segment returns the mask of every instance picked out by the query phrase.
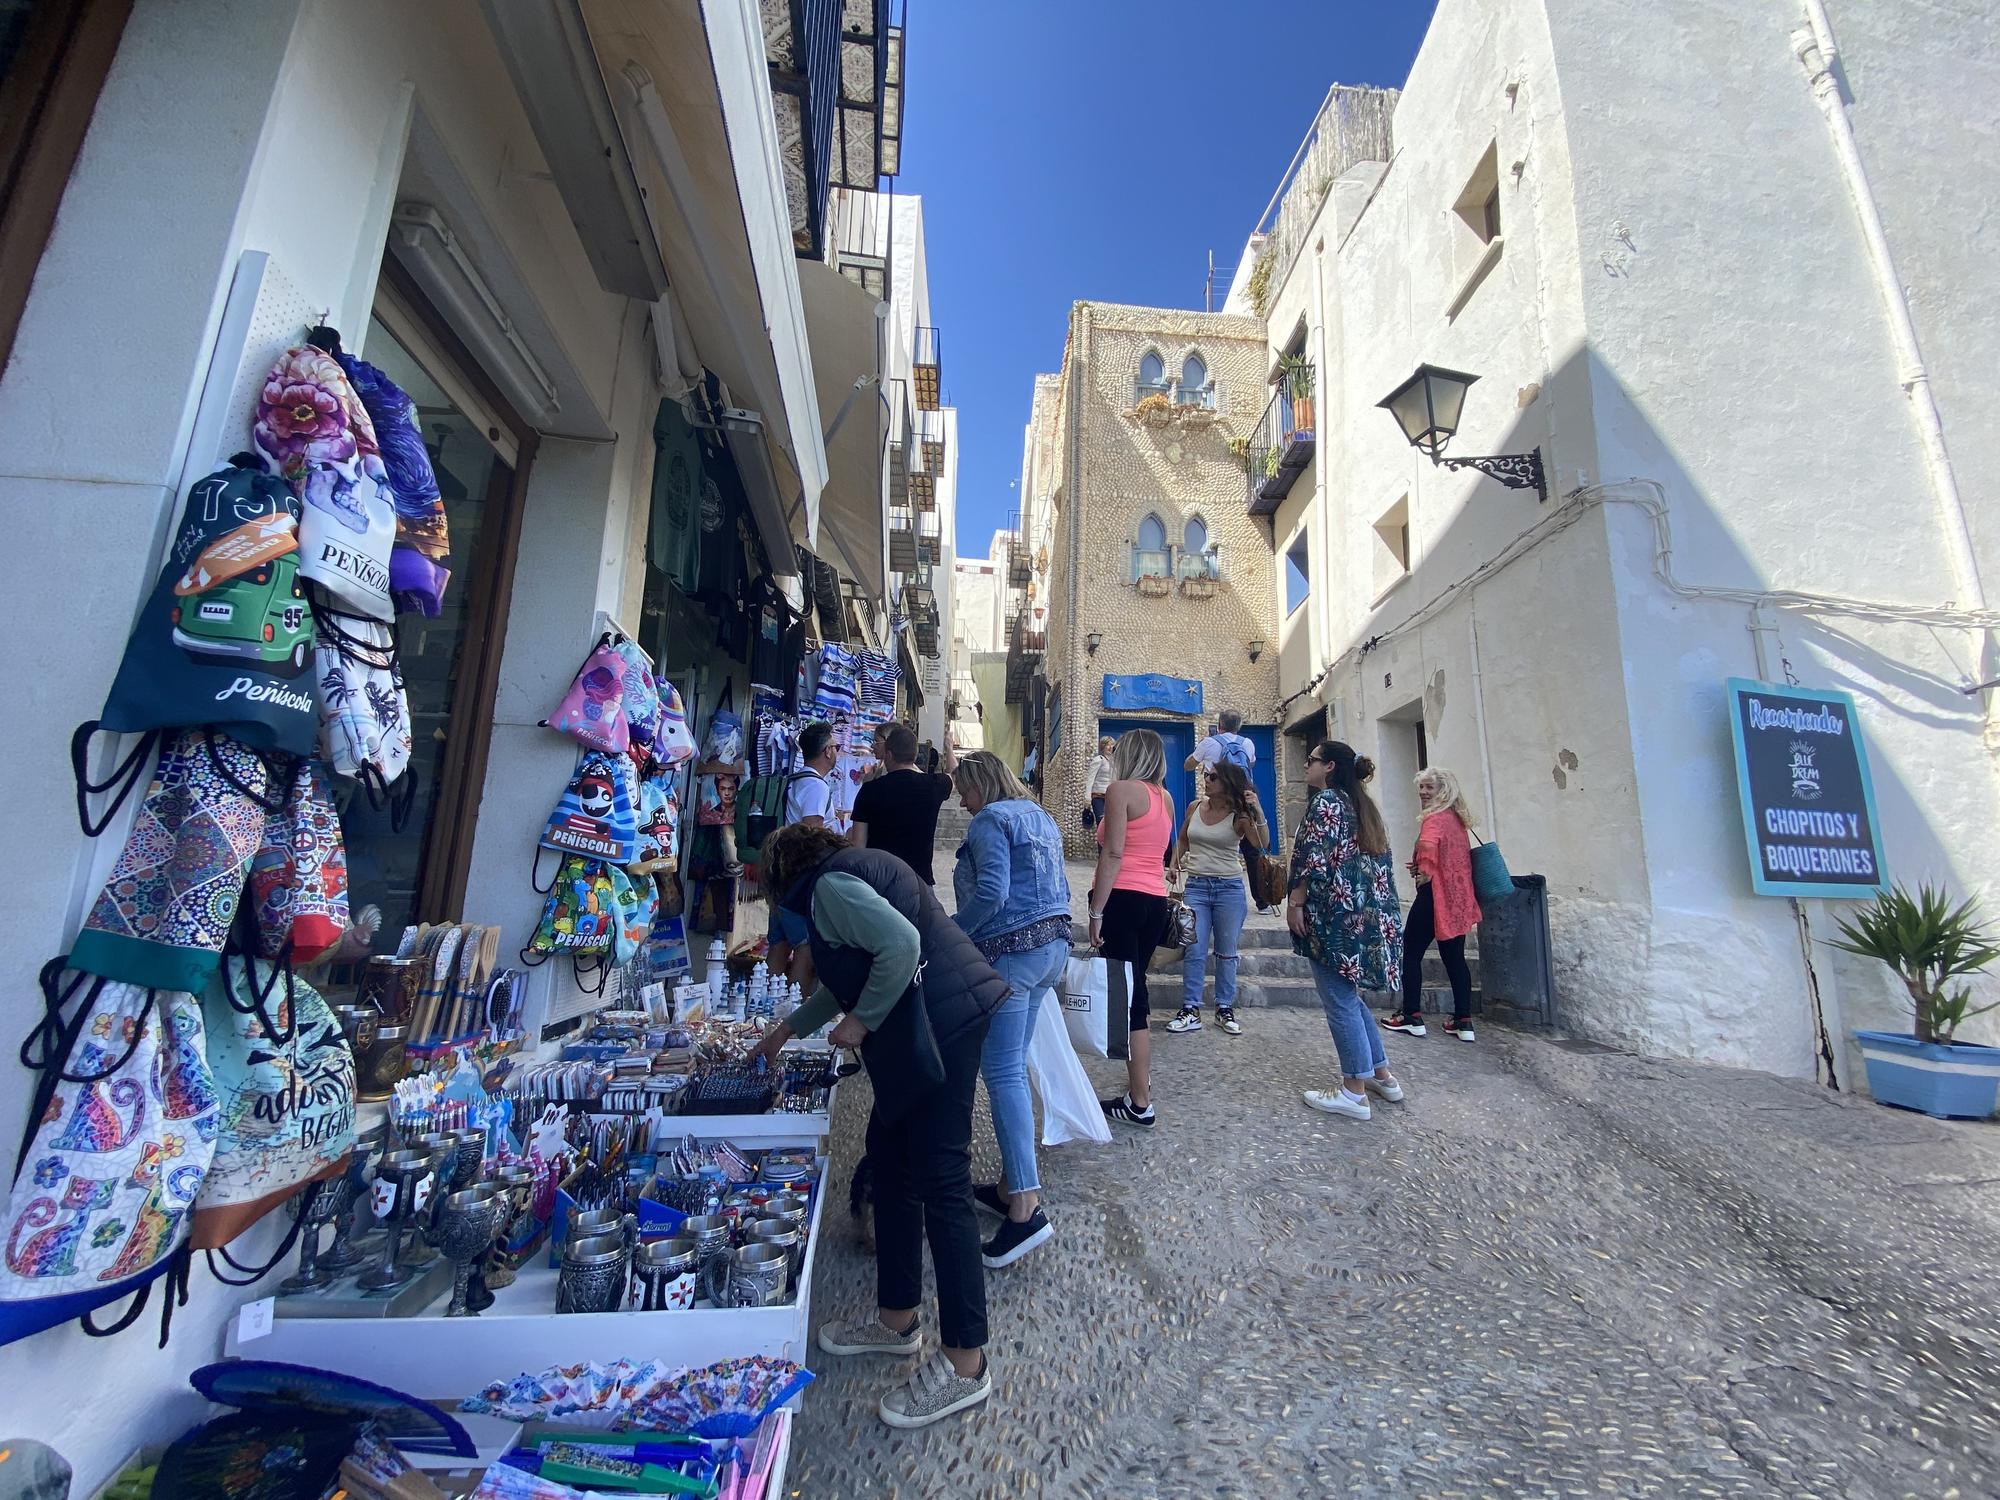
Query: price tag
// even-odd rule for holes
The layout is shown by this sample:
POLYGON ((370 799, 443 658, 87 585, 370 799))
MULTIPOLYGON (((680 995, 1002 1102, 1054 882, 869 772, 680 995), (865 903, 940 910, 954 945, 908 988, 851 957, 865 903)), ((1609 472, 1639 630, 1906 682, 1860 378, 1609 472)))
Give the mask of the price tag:
POLYGON ((237 1332, 238 1345, 247 1344, 270 1334, 273 1327, 275 1298, 267 1297, 242 1306, 239 1313, 237 1332))

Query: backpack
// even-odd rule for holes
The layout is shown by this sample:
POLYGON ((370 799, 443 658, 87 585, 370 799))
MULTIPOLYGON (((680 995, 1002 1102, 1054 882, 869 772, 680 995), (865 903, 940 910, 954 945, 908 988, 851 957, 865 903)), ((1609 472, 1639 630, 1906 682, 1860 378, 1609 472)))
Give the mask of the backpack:
POLYGON ((1247 738, 1235 733, 1218 733, 1215 737, 1218 742, 1222 760, 1245 771, 1246 775, 1250 772, 1254 763, 1254 750, 1247 738))
POLYGON ((540 840, 541 847, 625 865, 638 858, 640 847, 636 779, 628 756, 586 748, 580 751, 577 764, 540 840))

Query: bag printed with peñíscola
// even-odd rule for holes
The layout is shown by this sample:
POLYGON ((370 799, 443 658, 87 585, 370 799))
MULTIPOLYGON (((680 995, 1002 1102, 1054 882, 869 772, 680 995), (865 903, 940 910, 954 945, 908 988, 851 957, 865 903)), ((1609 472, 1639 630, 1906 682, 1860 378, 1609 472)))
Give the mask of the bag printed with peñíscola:
POLYGON ((622 865, 628 864, 637 856, 639 846, 638 813, 635 803, 634 774, 629 758, 623 754, 584 748, 542 836, 540 845, 567 854, 578 854, 622 865))
POLYGON ((558 954, 584 958, 605 954, 613 945, 617 910, 616 897, 607 865, 572 854, 561 862, 534 934, 520 956, 530 967, 558 954))
POLYGON ((543 723, 547 727, 568 733, 590 748, 621 755, 629 748, 630 732, 624 709, 625 661, 616 648, 614 636, 608 632, 602 636, 579 671, 555 712, 543 723))

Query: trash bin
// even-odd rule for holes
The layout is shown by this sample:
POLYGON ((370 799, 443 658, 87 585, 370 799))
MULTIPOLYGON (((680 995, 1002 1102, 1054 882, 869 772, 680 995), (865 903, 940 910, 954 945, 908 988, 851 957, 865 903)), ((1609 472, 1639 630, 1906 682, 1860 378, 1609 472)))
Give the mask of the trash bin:
POLYGON ((1554 1024, 1554 991, 1545 876, 1513 875, 1514 895, 1484 909, 1478 932, 1480 1011, 1544 1027, 1554 1024))

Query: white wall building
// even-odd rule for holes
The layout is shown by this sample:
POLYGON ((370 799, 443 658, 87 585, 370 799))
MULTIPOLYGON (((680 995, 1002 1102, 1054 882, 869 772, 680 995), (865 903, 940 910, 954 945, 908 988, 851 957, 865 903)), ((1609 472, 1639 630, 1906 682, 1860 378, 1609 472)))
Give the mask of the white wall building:
POLYGON ((1908 1026, 1884 972, 1825 947, 1837 909, 1752 896, 1723 695, 1731 675, 1850 691, 1859 702, 1893 878, 1992 896, 2000 843, 1991 695, 1963 689, 1995 675, 1976 613, 2000 564, 2000 417, 1988 395, 2000 345, 1984 225, 2000 179, 1989 144, 2000 125, 1992 15, 1834 2, 1830 35, 1819 4, 1662 8, 1632 0, 1443 0, 1393 114, 1393 149, 1367 152, 1370 102, 1337 93, 1276 214, 1253 241, 1229 307, 1265 315, 1272 359, 1296 351, 1316 367, 1314 456, 1272 514, 1282 692, 1293 732, 1330 733, 1376 756, 1385 813, 1400 842, 1415 832, 1410 779, 1421 759, 1455 768, 1516 869, 1547 876, 1562 1024, 1637 1048, 1810 1076, 1825 1033, 1843 1087, 1861 1081, 1842 1029, 1908 1026), (1476 375, 1450 455, 1541 453, 1550 498, 1424 461, 1378 404, 1423 362, 1476 375))

